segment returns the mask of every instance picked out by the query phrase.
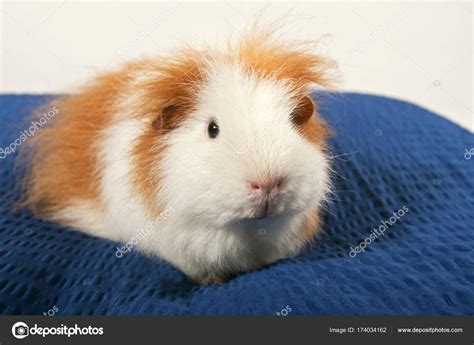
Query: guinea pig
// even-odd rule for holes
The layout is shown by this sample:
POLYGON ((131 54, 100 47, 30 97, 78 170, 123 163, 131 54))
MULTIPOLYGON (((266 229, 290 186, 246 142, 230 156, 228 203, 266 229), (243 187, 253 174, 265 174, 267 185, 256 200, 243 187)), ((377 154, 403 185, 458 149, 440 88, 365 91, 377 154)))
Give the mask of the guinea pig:
POLYGON ((296 255, 320 232, 321 209, 330 191, 330 158, 327 152, 327 140, 331 132, 309 94, 316 88, 331 86, 330 70, 334 66, 332 60, 313 53, 306 46, 278 39, 271 33, 259 31, 245 35, 221 48, 192 48, 187 46, 166 57, 145 58, 127 64, 115 71, 101 74, 73 94, 56 98, 50 104, 58 109, 57 115, 28 141, 26 147, 30 158, 23 203, 40 217, 69 226, 89 234, 128 244, 150 255, 162 258, 185 273, 192 281, 205 284, 224 282, 234 275, 263 267, 278 260, 296 255))

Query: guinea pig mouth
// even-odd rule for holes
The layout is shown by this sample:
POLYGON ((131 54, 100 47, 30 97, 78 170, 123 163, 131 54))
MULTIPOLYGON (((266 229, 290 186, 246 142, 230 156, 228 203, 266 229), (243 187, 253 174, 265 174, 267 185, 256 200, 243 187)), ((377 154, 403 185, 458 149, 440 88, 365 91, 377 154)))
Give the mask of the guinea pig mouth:
POLYGON ((269 200, 266 200, 264 204, 260 209, 255 218, 257 219, 261 219, 266 218, 270 215, 270 204, 269 200))
POLYGON ((263 201, 263 202, 256 207, 254 215, 249 218, 251 219, 262 220, 278 214, 275 203, 271 200, 267 198, 263 201))

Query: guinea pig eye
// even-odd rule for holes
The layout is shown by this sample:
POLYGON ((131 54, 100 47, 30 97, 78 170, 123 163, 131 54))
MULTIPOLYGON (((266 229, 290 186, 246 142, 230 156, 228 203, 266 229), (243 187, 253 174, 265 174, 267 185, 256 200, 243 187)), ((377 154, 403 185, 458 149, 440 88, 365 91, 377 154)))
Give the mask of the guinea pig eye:
POLYGON ((208 133, 210 138, 216 138, 219 133, 219 127, 216 123, 215 121, 211 121, 208 126, 208 133))

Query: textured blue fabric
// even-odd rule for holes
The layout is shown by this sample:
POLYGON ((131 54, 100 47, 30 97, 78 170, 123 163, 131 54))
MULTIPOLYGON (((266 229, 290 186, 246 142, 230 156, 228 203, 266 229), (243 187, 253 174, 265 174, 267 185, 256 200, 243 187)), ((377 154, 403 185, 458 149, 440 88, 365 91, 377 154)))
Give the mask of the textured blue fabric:
MULTIPOLYGON (((316 315, 474 314, 474 187, 473 183, 474 159, 465 159, 465 149, 474 147, 473 135, 454 124, 418 106, 388 98, 348 93, 318 95, 321 111, 337 135, 331 140, 335 170, 334 179, 335 193, 324 217, 325 234, 299 256, 278 262, 262 270, 241 275, 221 286, 194 286, 181 273, 163 261, 148 258, 137 252, 132 252, 119 259, 114 255, 116 243, 88 236, 35 218, 28 211, 13 212, 12 203, 17 191, 13 173, 14 154, 0 160, 0 313, 5 314, 41 314, 56 307, 58 315, 72 314, 235 315, 316 315), (369 236, 370 232, 403 206, 410 210, 364 250, 353 258, 349 256, 350 249, 369 236)), ((40 96, 5 96, 0 96, 0 147, 5 147, 15 140, 25 128, 24 116, 45 99, 40 96)))

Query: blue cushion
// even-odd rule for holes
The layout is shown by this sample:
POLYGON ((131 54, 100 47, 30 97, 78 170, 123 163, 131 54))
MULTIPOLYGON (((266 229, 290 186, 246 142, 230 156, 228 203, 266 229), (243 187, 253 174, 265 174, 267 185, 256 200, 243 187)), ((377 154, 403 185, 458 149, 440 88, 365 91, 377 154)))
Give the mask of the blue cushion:
MULTIPOLYGON (((0 159, 0 312, 4 314, 41 314, 56 306, 58 315, 72 314, 225 315, 336 315, 391 315, 472 314, 474 310, 474 157, 470 160, 465 150, 474 147, 473 134, 419 106, 388 98, 358 94, 315 94, 320 103, 320 111, 337 134, 331 139, 331 151, 334 156, 334 179, 335 192, 324 216, 325 234, 299 256, 278 262, 259 271, 243 274, 222 285, 198 286, 189 283, 183 274, 163 261, 149 258, 135 250, 119 259, 115 255, 117 243, 88 236, 36 218, 26 210, 14 211, 11 206, 18 192, 13 173, 16 152, 0 159), (369 242, 363 252, 350 252, 362 241, 370 237, 371 232, 385 224, 386 231, 369 242), (392 214, 405 206, 408 211, 393 223, 392 214)), ((46 96, 4 95, 0 97, 0 147, 7 147, 26 129, 25 116, 44 100, 46 96)))

